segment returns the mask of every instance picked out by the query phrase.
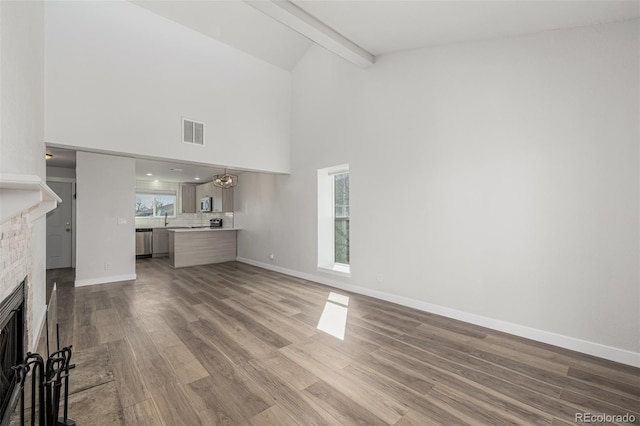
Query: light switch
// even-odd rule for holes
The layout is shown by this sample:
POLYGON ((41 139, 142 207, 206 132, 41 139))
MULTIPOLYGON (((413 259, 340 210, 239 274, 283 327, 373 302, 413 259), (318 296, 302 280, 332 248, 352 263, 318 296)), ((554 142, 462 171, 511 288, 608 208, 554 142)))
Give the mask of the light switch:
POLYGON ((117 224, 122 225, 127 224, 127 219, 125 218, 118 218, 117 220, 117 224))

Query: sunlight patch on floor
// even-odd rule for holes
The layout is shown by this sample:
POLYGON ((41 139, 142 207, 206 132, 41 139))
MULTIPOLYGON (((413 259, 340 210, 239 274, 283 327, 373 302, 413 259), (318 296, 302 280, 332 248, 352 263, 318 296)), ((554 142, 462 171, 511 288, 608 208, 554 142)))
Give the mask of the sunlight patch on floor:
POLYGON ((330 293, 317 326, 318 329, 327 333, 343 341, 344 339, 348 309, 349 297, 332 292, 330 293))

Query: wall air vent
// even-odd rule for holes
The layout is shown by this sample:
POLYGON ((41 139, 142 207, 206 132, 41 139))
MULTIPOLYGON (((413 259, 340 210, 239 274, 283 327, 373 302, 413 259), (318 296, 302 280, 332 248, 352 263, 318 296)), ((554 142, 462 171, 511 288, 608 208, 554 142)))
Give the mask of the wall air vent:
POLYGON ((199 122, 185 118, 182 118, 182 142, 199 145, 204 145, 204 123, 199 122))

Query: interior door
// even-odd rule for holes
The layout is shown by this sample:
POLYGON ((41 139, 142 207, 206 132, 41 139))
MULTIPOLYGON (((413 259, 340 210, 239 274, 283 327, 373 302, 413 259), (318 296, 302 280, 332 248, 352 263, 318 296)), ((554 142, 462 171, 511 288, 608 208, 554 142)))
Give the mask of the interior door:
POLYGON ((48 181, 47 184, 62 200, 58 207, 47 214, 46 225, 47 232, 46 241, 46 252, 47 250, 46 265, 46 269, 65 268, 72 267, 72 240, 73 236, 72 223, 72 182, 62 182, 48 181))

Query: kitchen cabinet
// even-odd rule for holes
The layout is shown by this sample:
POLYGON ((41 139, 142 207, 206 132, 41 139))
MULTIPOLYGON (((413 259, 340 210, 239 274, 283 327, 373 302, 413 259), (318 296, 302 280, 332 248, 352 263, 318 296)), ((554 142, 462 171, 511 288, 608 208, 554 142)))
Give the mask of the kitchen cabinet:
POLYGON ((233 188, 224 189, 214 186, 212 182, 207 183, 196 186, 196 198, 199 211, 199 199, 206 197, 212 197, 212 212, 233 212, 233 188))
POLYGON ((216 187, 214 187, 213 190, 212 208, 212 212, 222 212, 223 210, 222 201, 222 188, 216 187))
POLYGON ((153 257, 168 256, 169 252, 169 234, 167 229, 161 228, 154 228, 153 231, 152 253, 153 257))
POLYGON ((232 212, 234 211, 233 200, 233 188, 226 189, 222 189, 220 188, 222 192, 222 212, 232 212))
POLYGON ((199 205, 196 201, 196 185, 183 184, 181 187, 181 213, 196 213, 199 205))
POLYGON ((196 209, 199 213, 200 203, 200 199, 206 196, 213 196, 211 195, 213 184, 211 183, 204 183, 206 184, 201 184, 196 186, 196 205, 197 209, 196 209))

